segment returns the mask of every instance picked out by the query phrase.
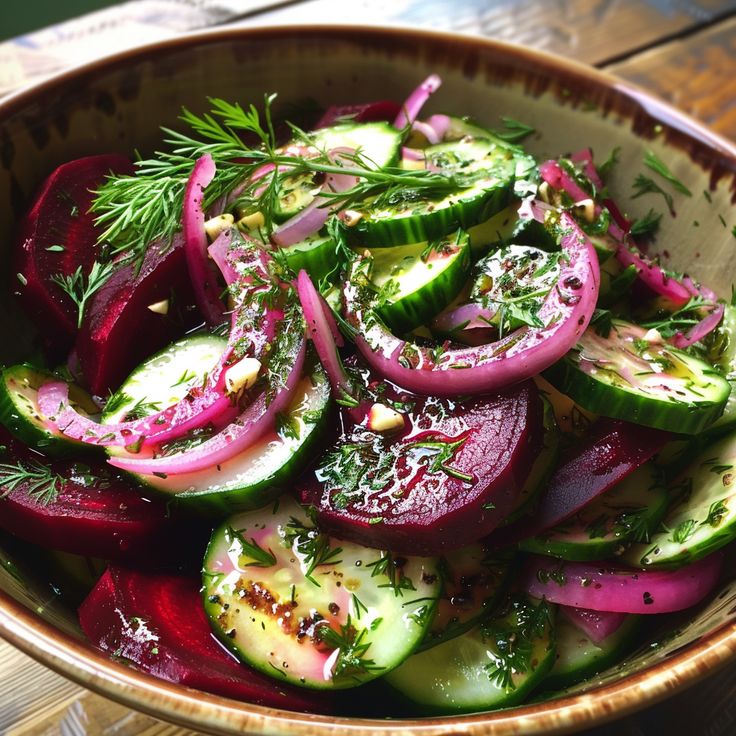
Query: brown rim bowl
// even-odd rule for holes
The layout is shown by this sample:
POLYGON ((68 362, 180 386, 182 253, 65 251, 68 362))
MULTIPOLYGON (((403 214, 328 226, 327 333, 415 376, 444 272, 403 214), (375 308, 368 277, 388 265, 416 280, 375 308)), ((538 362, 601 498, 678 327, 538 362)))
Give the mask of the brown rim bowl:
MULTIPOLYGON (((58 164, 78 156, 111 151, 151 150, 160 139, 158 125, 174 126, 182 104, 201 111, 207 96, 258 103, 266 92, 278 91, 280 101, 297 102, 310 97, 323 106, 387 98, 401 100, 427 73, 438 72, 445 82, 430 104, 431 110, 471 116, 494 127, 502 115, 529 122, 539 131, 528 144, 540 157, 592 146, 602 159, 617 144, 623 149, 612 187, 614 194, 638 216, 654 204, 646 199, 630 201, 631 181, 640 171, 643 152, 652 148, 696 195, 677 201, 677 220, 665 222, 659 242, 666 242, 668 262, 727 294, 736 269, 729 256, 733 236, 720 225, 719 214, 730 211, 736 171, 736 146, 637 88, 588 67, 525 48, 470 37, 405 29, 315 26, 223 30, 189 35, 122 53, 72 70, 0 100, 0 242, 7 250, 14 224, 37 183, 58 164)), ((43 571, 30 569, 22 584, 12 573, 12 555, 0 547, 0 635, 39 661, 88 688, 131 707, 190 728, 220 734, 250 733, 300 736, 349 732, 358 736, 389 735, 565 733, 603 722, 661 700, 733 659, 736 648, 736 586, 726 578, 712 599, 685 615, 678 630, 621 665, 555 699, 499 712, 426 719, 383 720, 334 718, 264 708, 219 697, 158 680, 112 660, 85 643, 73 612, 60 603, 39 605, 43 571)), ((1 360, 9 361, 18 330, 13 328, 10 305, 3 305, 0 328, 5 338, 1 360)))

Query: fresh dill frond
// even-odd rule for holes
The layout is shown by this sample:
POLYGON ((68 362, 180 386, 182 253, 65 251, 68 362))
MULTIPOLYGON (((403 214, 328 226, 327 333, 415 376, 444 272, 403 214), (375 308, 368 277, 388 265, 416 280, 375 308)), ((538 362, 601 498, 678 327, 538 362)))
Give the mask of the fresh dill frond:
POLYGON ((107 281, 115 270, 115 266, 111 263, 102 263, 94 261, 89 273, 85 276, 80 265, 72 275, 55 274, 52 279, 76 304, 78 313, 77 320, 77 327, 81 327, 84 314, 88 301, 107 281))
POLYGON ((26 464, 19 462, 15 464, 5 463, 0 463, 0 499, 4 498, 21 486, 30 497, 42 505, 46 506, 58 499, 59 489, 59 484, 63 481, 62 477, 55 473, 48 467, 34 461, 30 461, 26 464))

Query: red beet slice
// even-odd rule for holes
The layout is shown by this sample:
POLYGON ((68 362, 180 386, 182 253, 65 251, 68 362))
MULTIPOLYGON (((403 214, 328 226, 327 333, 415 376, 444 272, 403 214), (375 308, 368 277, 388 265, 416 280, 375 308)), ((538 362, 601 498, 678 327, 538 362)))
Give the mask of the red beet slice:
POLYGON ((51 461, 26 448, 9 434, 4 428, 0 428, 0 444, 5 448, 0 455, 0 527, 20 538, 47 548, 86 556, 118 560, 145 560, 150 563, 173 551, 177 528, 168 517, 165 504, 146 498, 134 487, 110 474, 105 463, 94 459, 79 461, 51 461), (57 499, 46 504, 35 498, 32 492, 35 485, 37 494, 42 494, 56 477, 57 499), (37 475, 14 484, 10 473, 24 469, 37 475), (49 475, 43 472, 48 467, 49 475))
POLYGON ((91 299, 86 314, 85 321, 78 335, 76 345, 77 358, 86 383, 93 394, 102 395, 117 387, 137 364, 177 337, 185 326, 191 326, 195 315, 193 294, 187 270, 183 239, 176 236, 170 246, 151 244, 139 272, 132 264, 119 269, 91 299), (149 307, 169 299, 169 310, 167 314, 152 311, 149 307))
POLYGON ((153 676, 208 692, 269 707, 284 708, 297 711, 331 712, 332 699, 324 694, 303 691, 267 677, 239 663, 218 644, 213 636, 200 599, 200 579, 164 574, 144 573, 113 566, 106 571, 79 609, 81 627, 91 642, 101 649, 124 659, 153 676))
POLYGON ((20 223, 13 258, 12 273, 21 275, 15 283, 17 293, 27 314, 32 318, 52 351, 66 350, 71 344, 77 329, 77 308, 73 301, 52 279, 55 274, 72 275, 80 266, 85 274, 89 271, 93 262, 99 255, 96 243, 101 230, 94 225, 94 216, 89 211, 93 196, 92 191, 100 186, 109 173, 132 174, 133 167, 129 159, 117 154, 107 154, 78 159, 64 164, 58 168, 43 182, 29 210, 20 223))
POLYGON ((301 500, 316 507, 320 526, 336 536, 403 554, 430 555, 465 546, 489 534, 512 509, 527 473, 542 430, 541 404, 535 385, 529 381, 499 395, 477 397, 463 401, 418 396, 395 390, 387 385, 378 392, 379 400, 407 412, 404 429, 393 436, 370 431, 365 425, 347 427, 302 486, 301 500))
POLYGON ((672 436, 666 432, 618 420, 601 418, 592 427, 586 439, 573 449, 562 462, 550 480, 547 489, 542 496, 535 515, 509 526, 493 535, 492 539, 494 546, 503 546, 540 533, 561 523, 572 516, 597 497, 618 483, 658 452, 672 436))

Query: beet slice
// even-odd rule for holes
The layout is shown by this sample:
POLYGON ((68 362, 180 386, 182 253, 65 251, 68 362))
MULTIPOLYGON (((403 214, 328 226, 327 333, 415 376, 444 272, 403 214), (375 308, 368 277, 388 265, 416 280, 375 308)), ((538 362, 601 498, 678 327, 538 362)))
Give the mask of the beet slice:
MULTIPOLYGON (((165 504, 145 497, 135 487, 111 474, 104 462, 88 458, 83 461, 51 461, 28 449, 0 427, 0 464, 0 527, 20 538, 46 548, 92 557, 119 560, 143 560, 150 562, 172 556, 180 528, 168 516, 165 504), (55 477, 58 490, 57 498, 46 504, 32 495, 34 486, 40 495, 55 477), (12 472, 25 469, 37 476, 13 484, 12 472), (49 476, 43 472, 47 467, 49 476)), ((197 542, 197 537, 187 523, 188 546, 197 542)), ((202 551, 207 541, 202 533, 199 547, 202 551)))
POLYGON ((192 289, 188 274, 183 239, 176 236, 170 245, 150 244, 140 271, 132 264, 117 270, 90 300, 85 319, 76 341, 76 354, 82 374, 91 392, 97 395, 104 395, 110 390, 118 387, 136 365, 180 335, 183 330, 196 324, 196 313, 192 289), (168 313, 164 314, 148 308, 168 299, 168 313))
POLYGON ((331 712, 333 699, 326 694, 304 691, 268 677, 239 663, 218 644, 213 636, 200 599, 200 578, 137 571, 111 565, 79 608, 80 625, 89 640, 101 649, 114 654, 153 676, 208 692, 269 707, 284 708, 297 711, 331 712))
POLYGON ((493 546, 504 546, 538 534, 561 523, 572 516, 597 497, 621 481, 659 451, 673 436, 664 431, 613 419, 601 418, 591 428, 586 438, 572 449, 563 460, 551 478, 533 517, 523 519, 495 533, 492 538, 493 546))
POLYGON ((405 427, 395 434, 374 432, 364 425, 346 427, 318 464, 317 469, 303 480, 300 492, 302 502, 316 507, 320 526, 333 535, 374 547, 387 548, 399 554, 432 555, 467 545, 489 534, 511 510, 530 467, 542 430, 542 407, 535 385, 529 381, 498 395, 476 397, 462 401, 416 396, 384 384, 377 392, 377 401, 405 412, 405 427))
POLYGON ((86 275, 99 254, 96 244, 101 230, 94 225, 94 216, 89 209, 94 196, 92 191, 98 188, 108 174, 133 174, 133 166, 129 159, 117 154, 106 154, 78 159, 61 165, 42 183, 29 210, 20 223, 13 255, 12 273, 21 275, 15 282, 15 290, 26 312, 36 324, 50 351, 58 353, 69 348, 77 331, 77 307, 71 299, 52 279, 55 274, 72 275, 80 266, 86 275))

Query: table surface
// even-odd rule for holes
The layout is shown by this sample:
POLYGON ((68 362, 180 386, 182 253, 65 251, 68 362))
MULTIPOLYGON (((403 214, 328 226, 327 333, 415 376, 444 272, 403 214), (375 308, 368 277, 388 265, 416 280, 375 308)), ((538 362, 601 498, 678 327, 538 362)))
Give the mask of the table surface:
MULTIPOLYGON (((231 23, 239 25, 317 21, 403 24, 473 33, 544 49, 599 67, 640 85, 696 117, 723 135, 736 140, 736 0, 390 0, 153 0, 135 0, 0 45, 0 95, 69 64, 92 58, 101 52, 202 27, 231 23)), ((5 643, 0 643, 0 733, 8 736, 99 735, 189 736, 194 733, 154 720, 91 693, 45 669, 5 643)), ((736 666, 731 666, 685 692, 632 717, 586 732, 588 736, 645 736, 666 733, 670 736, 726 736, 736 733, 736 666)))

